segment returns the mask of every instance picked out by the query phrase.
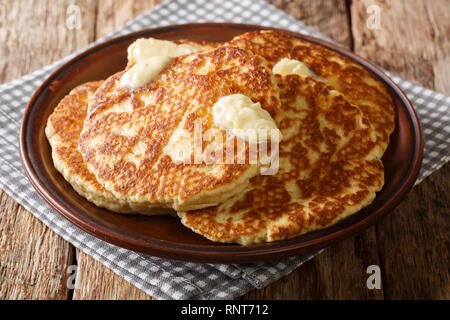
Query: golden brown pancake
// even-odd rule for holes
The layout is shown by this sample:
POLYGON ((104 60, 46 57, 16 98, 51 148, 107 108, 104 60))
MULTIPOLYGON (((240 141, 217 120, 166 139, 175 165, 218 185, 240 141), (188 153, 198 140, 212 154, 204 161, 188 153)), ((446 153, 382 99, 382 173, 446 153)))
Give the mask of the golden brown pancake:
POLYGON ((381 152, 385 151, 389 143, 389 136, 395 128, 395 114, 392 100, 384 85, 368 71, 348 58, 334 51, 312 43, 278 32, 265 30, 249 32, 236 37, 224 45, 231 45, 246 49, 264 57, 271 68, 282 58, 296 59, 304 63, 327 84, 340 92, 349 102, 359 107, 374 127, 378 138, 377 142, 381 152))
POLYGON ((295 237, 316 229, 324 228, 353 213, 372 202, 375 197, 375 193, 381 189, 384 179, 383 166, 380 160, 381 154, 377 145, 377 137, 369 122, 359 108, 351 104, 338 92, 331 87, 310 77, 301 77, 297 75, 277 76, 282 104, 281 111, 275 118, 284 137, 280 145, 280 168, 276 175, 255 176, 246 191, 215 207, 179 213, 184 225, 213 241, 226 242, 235 242, 245 245, 266 241, 273 241, 295 237))
MULTIPOLYGON (((55 167, 80 195, 84 197, 98 206, 117 212, 124 213, 138 213, 151 215, 153 214, 168 213, 168 210, 150 208, 134 203, 129 204, 116 198, 115 196, 100 185, 93 174, 88 169, 78 149, 78 142, 79 138, 87 112, 89 99, 94 95, 95 91, 99 88, 103 81, 93 81, 78 86, 71 91, 68 95, 63 98, 49 118, 46 127, 46 134, 52 149, 52 155, 55 167)), ((173 43, 180 44, 187 44, 202 50, 214 48, 218 44, 204 41, 177 40, 173 43)))
MULTIPOLYGON (((138 212, 146 214, 165 213, 160 207, 177 209, 184 225, 214 241, 247 244, 286 239, 329 226, 369 205, 384 183, 383 165, 380 159, 389 142, 389 135, 394 127, 394 113, 391 99, 383 84, 362 67, 335 52, 299 39, 271 31, 258 31, 245 34, 216 49, 175 58, 157 79, 138 89, 120 88, 120 78, 134 63, 129 63, 126 70, 112 76, 104 82, 91 82, 75 88, 60 103, 48 120, 46 133, 51 145, 55 166, 78 193, 99 206, 122 213, 138 212), (280 168, 276 175, 258 175, 260 164, 193 163, 194 157, 187 145, 196 143, 191 139, 195 121, 200 121, 203 131, 210 129, 221 131, 212 121, 211 108, 220 97, 240 92, 260 104, 276 121, 283 135, 279 153, 280 168), (296 59, 305 63, 315 73, 315 77, 292 75, 272 75, 271 69, 282 58, 296 59), (179 162, 179 158, 190 159, 190 163, 179 162)), ((216 47, 216 43, 201 43, 182 40, 175 43, 216 47)), ((202 150, 215 145, 211 140, 201 144, 202 150)), ((248 159, 249 152, 247 148, 243 151, 248 159)))
POLYGON ((103 188, 97 181, 95 177, 88 169, 78 149, 78 140, 82 130, 87 111, 89 98, 93 96, 96 91, 103 81, 93 81, 78 86, 62 99, 49 118, 47 124, 45 132, 52 149, 52 157, 56 168, 81 196, 92 202, 98 206, 117 212, 126 213, 131 213, 137 211, 144 213, 151 213, 145 208, 133 208, 127 203, 118 199, 112 194, 103 188))
MULTIPOLYGON (((248 184, 250 178, 258 174, 260 165, 247 163, 239 164, 235 161, 230 164, 207 164, 203 162, 194 165, 193 152, 187 146, 192 145, 193 131, 197 120, 205 131, 209 129, 220 130, 213 122, 211 112, 212 105, 222 96, 238 93, 248 96, 252 101, 257 102, 274 117, 278 113, 280 105, 278 89, 271 71, 263 58, 253 55, 242 49, 231 47, 222 47, 217 49, 175 58, 157 78, 141 88, 131 90, 125 87, 120 87, 120 78, 124 72, 120 72, 107 79, 90 101, 89 110, 79 142, 79 148, 90 170, 104 187, 122 201, 149 207, 171 207, 178 210, 189 210, 215 205, 242 191, 248 184), (185 159, 191 159, 190 163, 184 163, 176 159, 174 151, 183 153, 185 159), (180 129, 190 135, 179 134, 180 129)), ((204 142, 203 150, 209 147, 209 142, 204 142)))

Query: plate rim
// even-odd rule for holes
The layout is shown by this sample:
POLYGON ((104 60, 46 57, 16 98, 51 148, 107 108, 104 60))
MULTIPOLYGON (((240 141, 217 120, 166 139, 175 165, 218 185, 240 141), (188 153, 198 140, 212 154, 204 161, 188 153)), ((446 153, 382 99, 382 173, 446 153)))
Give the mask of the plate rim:
POLYGON ((178 24, 154 28, 149 28, 112 38, 90 47, 66 61, 46 78, 33 94, 25 109, 21 124, 19 142, 19 149, 22 166, 28 179, 38 193, 56 212, 79 228, 95 237, 115 245, 138 252, 181 261, 215 263, 247 263, 259 261, 269 261, 306 253, 323 248, 360 233, 390 212, 395 208, 412 188, 420 170, 423 154, 422 130, 417 114, 411 103, 401 88, 375 64, 334 43, 301 33, 278 28, 249 24, 225 23, 198 23, 178 24), (412 125, 413 138, 415 139, 413 160, 409 165, 409 169, 392 194, 380 207, 361 220, 339 229, 329 234, 304 241, 298 240, 303 236, 269 243, 264 247, 258 248, 251 248, 247 246, 233 245, 220 247, 190 244, 184 246, 164 240, 140 242, 123 236, 105 228, 98 228, 75 213, 70 211, 51 194, 43 183, 37 176, 27 151, 26 130, 30 112, 38 98, 57 76, 72 64, 103 48, 124 40, 150 34, 166 33, 170 31, 188 28, 205 28, 205 27, 228 28, 251 30, 272 30, 285 33, 325 47, 348 57, 353 61, 363 66, 378 77, 383 80, 384 84, 392 89, 407 112, 408 120, 412 125), (286 241, 293 242, 288 245, 283 245, 286 241))

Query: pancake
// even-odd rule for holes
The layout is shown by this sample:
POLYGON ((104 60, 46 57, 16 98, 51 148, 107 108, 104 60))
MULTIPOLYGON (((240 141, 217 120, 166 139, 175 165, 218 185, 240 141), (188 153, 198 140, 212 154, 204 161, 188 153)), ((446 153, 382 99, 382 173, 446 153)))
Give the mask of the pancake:
MULTIPOLYGON (((203 156, 199 164, 195 160, 194 150, 198 142, 193 140, 196 123, 200 125, 203 131, 212 130, 223 135, 225 131, 215 125, 211 112, 213 104, 223 96, 241 93, 256 102, 273 117, 279 112, 280 103, 278 90, 273 76, 264 59, 239 48, 221 47, 212 50, 174 58, 156 79, 137 89, 131 89, 121 86, 121 77, 126 71, 119 72, 106 80, 90 101, 88 113, 79 142, 79 149, 89 169, 104 188, 123 201, 145 207, 167 207, 185 211, 216 205, 241 192, 249 183, 249 179, 259 174, 261 163, 237 163, 238 152, 234 153, 234 161, 228 164, 210 163, 203 156)), ((231 139, 226 139, 226 143, 217 148, 212 141, 203 141, 202 150, 213 149, 223 151, 231 139)), ((249 155, 249 144, 239 152, 249 155)))
MULTIPOLYGON (((97 181, 95 177, 88 169, 78 149, 78 140, 82 130, 88 107, 88 101, 94 94, 103 81, 93 81, 78 86, 62 99, 48 119, 45 132, 52 149, 52 156, 55 167, 79 194, 96 205, 116 212, 127 213, 136 212, 126 202, 118 200, 115 196, 103 188, 97 181)), ((141 211, 145 212, 144 207, 141 211)))
POLYGON ((185 226, 213 241, 224 242, 235 242, 245 245, 262 242, 267 242, 295 237, 313 230, 327 227, 356 212, 373 201, 375 195, 382 187, 384 180, 384 172, 376 133, 361 110, 347 101, 344 96, 333 88, 308 76, 289 75, 285 76, 275 75, 280 89, 281 109, 275 118, 283 135, 279 153, 279 172, 274 175, 262 175, 254 177, 245 191, 215 207, 178 213, 185 226))
MULTIPOLYGON (((117 198, 99 184, 95 177, 88 169, 78 149, 78 142, 87 112, 89 99, 94 95, 95 91, 99 88, 103 81, 93 81, 78 86, 71 91, 68 95, 63 98, 49 118, 47 124, 45 132, 52 149, 52 156, 55 167, 72 186, 76 192, 96 205, 112 211, 123 213, 138 213, 150 215, 166 213, 171 212, 167 210, 151 208, 134 203, 130 204, 117 198)), ((177 40, 172 43, 187 45, 198 51, 207 50, 216 47, 216 43, 201 41, 177 40)))
POLYGON ((283 58, 295 59, 304 63, 324 82, 341 93, 351 103, 359 107, 375 129, 378 139, 377 144, 381 153, 385 151, 389 143, 389 137, 395 126, 395 114, 393 102, 383 83, 372 75, 369 71, 342 55, 334 51, 312 43, 278 32, 265 30, 249 32, 236 37, 226 44, 246 49, 264 57, 271 68, 283 58))

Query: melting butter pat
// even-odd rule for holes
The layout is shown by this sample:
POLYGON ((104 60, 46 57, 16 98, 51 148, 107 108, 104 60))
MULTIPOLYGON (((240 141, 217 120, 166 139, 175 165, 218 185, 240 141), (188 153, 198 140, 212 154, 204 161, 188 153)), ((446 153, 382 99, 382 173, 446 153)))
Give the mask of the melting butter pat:
POLYGON ((240 138, 248 141, 252 143, 258 143, 264 141, 270 140, 278 142, 281 138, 281 133, 273 119, 268 112, 261 107, 260 103, 255 103, 248 97, 242 94, 232 94, 220 98, 213 106, 212 110, 214 123, 222 129, 230 130, 232 134, 240 138))
POLYGON ((178 45, 171 41, 155 39, 156 38, 141 38, 132 43, 128 48, 128 63, 131 64, 137 63, 148 59, 155 56, 163 56, 172 57, 172 58, 197 52, 202 50, 201 47, 188 44, 180 44, 178 45))
POLYGON ((277 62, 273 68, 272 72, 276 74, 285 75, 292 74, 296 74, 303 77, 308 76, 315 77, 314 73, 309 69, 307 65, 300 61, 299 60, 283 58, 278 62, 277 62))
POLYGON ((134 65, 123 74, 120 80, 120 86, 135 89, 143 86, 149 82, 155 79, 170 62, 172 58, 165 56, 155 56, 137 63, 134 65))

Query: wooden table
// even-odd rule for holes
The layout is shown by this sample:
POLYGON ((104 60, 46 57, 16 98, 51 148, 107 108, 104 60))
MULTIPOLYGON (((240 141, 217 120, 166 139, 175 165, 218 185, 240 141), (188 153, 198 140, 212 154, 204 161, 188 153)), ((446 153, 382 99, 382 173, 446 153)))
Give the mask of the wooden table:
MULTIPOLYGON (((450 299, 449 252, 450 164, 447 164, 415 188, 397 209, 377 224, 361 234, 333 246, 289 275, 265 288, 248 293, 242 299, 384 299, 421 298, 450 299), (382 289, 368 289, 366 285, 368 265, 377 265, 381 268, 382 289)), ((377 0, 295 1, 273 0, 273 4, 363 56, 407 79, 450 95, 450 4, 448 0, 377 0), (380 29, 367 28, 368 20, 374 13, 369 6, 374 4, 380 7, 380 29)), ((62 239, 0 190, 0 299, 153 299, 62 239), (69 290, 66 284, 70 274, 69 265, 78 264, 75 290, 69 290)), ((27 1, 0 0, 0 83, 6 82, 46 65, 78 49, 120 27, 127 21, 151 8, 159 1, 105 0, 79 1, 27 1), (73 2, 81 8, 81 29, 67 28, 67 10, 73 2)))

